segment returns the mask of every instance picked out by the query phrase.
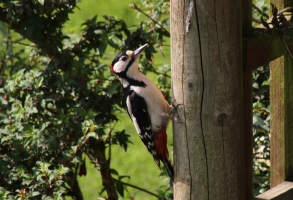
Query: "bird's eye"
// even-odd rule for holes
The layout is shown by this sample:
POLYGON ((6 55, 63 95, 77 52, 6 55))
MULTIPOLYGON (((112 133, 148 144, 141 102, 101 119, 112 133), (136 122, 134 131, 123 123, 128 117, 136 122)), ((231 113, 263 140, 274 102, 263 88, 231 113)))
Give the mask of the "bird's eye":
POLYGON ((123 61, 126 61, 127 60, 127 56, 125 56, 121 57, 122 62, 123 61))

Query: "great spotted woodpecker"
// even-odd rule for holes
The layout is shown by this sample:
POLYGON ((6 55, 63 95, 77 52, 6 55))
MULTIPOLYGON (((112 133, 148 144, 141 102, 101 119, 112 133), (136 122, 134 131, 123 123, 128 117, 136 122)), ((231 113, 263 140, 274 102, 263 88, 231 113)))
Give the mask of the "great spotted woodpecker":
POLYGON ((166 130, 169 119, 169 113, 171 112, 171 108, 165 99, 162 93, 156 85, 138 70, 139 60, 140 55, 149 44, 145 44, 134 51, 124 51, 118 54, 112 63, 111 70, 118 78, 122 83, 124 95, 124 101, 128 113, 134 125, 136 130, 147 149, 152 155, 156 163, 161 170, 160 161, 162 161, 168 172, 172 180, 174 179, 174 171, 169 156, 167 145, 167 137, 166 130))

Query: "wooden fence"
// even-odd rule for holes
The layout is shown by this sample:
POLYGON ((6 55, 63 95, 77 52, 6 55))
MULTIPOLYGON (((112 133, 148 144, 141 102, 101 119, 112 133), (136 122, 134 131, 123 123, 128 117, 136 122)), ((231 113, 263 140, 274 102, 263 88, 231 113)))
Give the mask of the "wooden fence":
MULTIPOLYGON (((271 189, 256 197, 254 199, 269 200, 289 200, 293 199, 293 63, 279 35, 276 33, 269 36, 259 36, 244 40, 245 50, 244 58, 246 69, 244 76, 244 93, 245 123, 246 151, 246 199, 252 199, 252 179, 253 173, 251 168, 252 156, 252 135, 251 120, 252 116, 251 112, 252 108, 251 95, 252 87, 251 76, 251 72, 257 68, 265 64, 270 63, 270 98, 271 118, 270 158, 271 166, 270 175, 271 189)), ((251 0, 243 0, 243 30, 249 29, 251 25, 251 0)), ((286 7, 293 6, 293 0, 271 0, 270 3, 276 6, 280 10, 286 7)), ((286 38, 285 42, 288 46, 290 51, 293 52, 293 39, 286 38)))

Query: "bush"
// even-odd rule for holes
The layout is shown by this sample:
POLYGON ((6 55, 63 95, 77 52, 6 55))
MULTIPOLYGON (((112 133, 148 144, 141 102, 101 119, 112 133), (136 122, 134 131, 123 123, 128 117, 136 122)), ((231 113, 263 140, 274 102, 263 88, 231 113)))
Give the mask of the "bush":
MULTIPOLYGON (((126 151, 130 142, 128 134, 123 130, 114 130, 109 127, 118 120, 115 114, 121 110, 122 93, 119 81, 110 74, 109 66, 103 63, 103 56, 107 48, 112 50, 134 49, 143 44, 147 43, 151 45, 145 50, 145 56, 142 60, 144 71, 153 71, 163 77, 165 72, 156 71, 152 66, 152 61, 155 51, 154 45, 162 45, 163 39, 168 33, 160 27, 147 20, 130 31, 125 22, 105 15, 103 21, 97 21, 97 15, 83 24, 83 33, 81 38, 71 38, 61 30, 76 6, 76 0, 62 1, 26 1, 0 1, 0 20, 5 23, 1 25, 3 40, 1 67, 3 71, 0 93, 0 135, 1 139, 0 158, 1 173, 0 180, 0 193, 2 199, 62 199, 66 196, 70 196, 75 199, 82 199, 82 194, 76 176, 86 174, 86 169, 84 161, 85 156, 89 157, 92 163, 99 169, 102 176, 102 182, 109 199, 117 199, 117 192, 123 197, 124 185, 116 170, 110 168, 110 158, 106 156, 108 150, 114 145, 119 145, 126 151), (19 33, 20 37, 11 37, 12 30, 19 33), (20 44, 18 52, 14 53, 15 49, 14 44, 20 44)), ((157 6, 168 6, 163 3, 157 6)), ((167 82, 161 82, 165 87, 167 82)), ((165 21, 164 26, 169 22, 165 21)))

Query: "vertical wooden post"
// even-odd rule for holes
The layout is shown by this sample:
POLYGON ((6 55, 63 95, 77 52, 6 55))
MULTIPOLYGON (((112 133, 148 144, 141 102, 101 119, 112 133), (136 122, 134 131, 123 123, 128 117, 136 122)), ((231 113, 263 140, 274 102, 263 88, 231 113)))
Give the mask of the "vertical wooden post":
POLYGON ((271 175, 271 188, 281 183, 286 180, 293 180, 293 150, 292 146, 293 142, 293 87, 293 64, 291 58, 288 56, 284 56, 270 63, 271 73, 270 89, 271 107, 271 175))
POLYGON ((174 122, 174 158, 175 170, 174 199, 223 199, 240 200, 245 198, 244 138, 243 131, 243 102, 242 79, 243 75, 242 60, 241 8, 242 4, 241 0, 226 0, 222 1, 204 0, 171 0, 171 57, 173 98, 185 105, 179 111, 180 120, 184 123, 174 122))
MULTIPOLYGON (((252 199, 253 195, 253 180, 252 159, 253 161, 252 154, 253 156, 252 139, 253 134, 252 131, 252 70, 250 66, 248 66, 247 59, 247 47, 248 47, 247 43, 244 39, 243 42, 243 95, 244 117, 244 130, 245 152, 245 199, 252 199)), ((252 0, 242 0, 242 9, 243 13, 242 24, 242 28, 243 32, 248 31, 252 26, 252 0)))
MULTIPOLYGON (((293 63, 291 59, 288 55, 286 55, 275 60, 270 63, 271 77, 270 83, 271 115, 271 151, 270 155, 271 161, 271 178, 270 176, 271 184, 271 188, 281 183, 286 180, 293 180, 293 150, 292 146, 293 142, 293 63)), ((272 5, 273 4, 280 10, 287 6, 291 6, 292 1, 286 0, 271 0, 272 5)))

